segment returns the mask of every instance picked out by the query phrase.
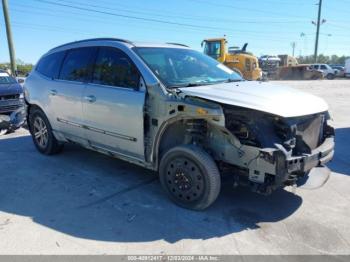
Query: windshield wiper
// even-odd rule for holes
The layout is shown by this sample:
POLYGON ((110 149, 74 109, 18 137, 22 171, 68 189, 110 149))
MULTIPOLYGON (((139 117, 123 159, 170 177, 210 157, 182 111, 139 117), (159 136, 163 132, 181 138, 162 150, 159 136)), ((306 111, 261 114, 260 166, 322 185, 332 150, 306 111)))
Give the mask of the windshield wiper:
POLYGON ((189 82, 191 83, 187 83, 182 85, 171 85, 167 86, 167 88, 174 89, 188 87, 202 86, 207 85, 213 84, 214 83, 202 82, 189 82))
POLYGON ((244 79, 229 79, 222 81, 204 82, 191 82, 183 84, 177 85, 171 85, 167 86, 167 88, 174 89, 188 87, 194 87, 199 86, 212 85, 220 83, 238 82, 245 81, 244 79))
POLYGON ((223 82, 225 83, 237 82, 246 81, 244 79, 227 79, 227 80, 223 82))

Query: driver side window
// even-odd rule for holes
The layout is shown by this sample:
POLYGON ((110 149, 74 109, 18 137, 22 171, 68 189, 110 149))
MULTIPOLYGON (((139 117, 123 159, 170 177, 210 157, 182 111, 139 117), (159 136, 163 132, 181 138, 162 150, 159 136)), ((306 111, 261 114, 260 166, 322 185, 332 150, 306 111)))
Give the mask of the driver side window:
POLYGON ((94 70, 92 82, 96 84, 112 86, 138 89, 140 79, 140 75, 137 69, 126 54, 119 50, 115 48, 107 47, 100 47, 97 57, 94 70))

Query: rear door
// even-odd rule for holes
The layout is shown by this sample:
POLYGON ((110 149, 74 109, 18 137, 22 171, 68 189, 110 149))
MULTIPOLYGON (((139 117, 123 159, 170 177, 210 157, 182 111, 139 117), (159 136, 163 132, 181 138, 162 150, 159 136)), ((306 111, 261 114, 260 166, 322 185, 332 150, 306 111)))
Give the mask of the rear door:
POLYGON ((141 76, 136 67, 127 55, 119 49, 110 47, 100 47, 97 54, 91 82, 87 84, 83 96, 83 113, 86 139, 88 139, 90 145, 96 148, 132 157, 144 161, 144 156, 143 112, 145 97, 145 91, 139 89, 141 76))
POLYGON ((74 141, 81 142, 83 141, 84 135, 83 129, 82 98, 83 93, 86 83, 87 77, 91 74, 93 62, 93 58, 96 48, 90 47, 80 48, 72 49, 67 51, 63 60, 61 69, 57 80, 53 81, 50 86, 50 100, 51 104, 50 107, 55 114, 56 128, 68 138, 74 141))

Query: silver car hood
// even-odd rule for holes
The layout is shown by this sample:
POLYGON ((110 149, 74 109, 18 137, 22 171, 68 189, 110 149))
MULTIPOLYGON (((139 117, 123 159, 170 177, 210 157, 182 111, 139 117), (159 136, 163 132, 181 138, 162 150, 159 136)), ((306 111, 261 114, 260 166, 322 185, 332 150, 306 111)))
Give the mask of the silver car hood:
POLYGON ((328 107, 327 103, 322 99, 313 95, 299 91, 295 89, 268 83, 252 81, 244 81, 240 82, 236 82, 202 86, 180 88, 184 95, 189 96, 197 97, 225 104, 248 108, 273 114, 284 117, 293 117, 307 115, 327 111, 328 107))

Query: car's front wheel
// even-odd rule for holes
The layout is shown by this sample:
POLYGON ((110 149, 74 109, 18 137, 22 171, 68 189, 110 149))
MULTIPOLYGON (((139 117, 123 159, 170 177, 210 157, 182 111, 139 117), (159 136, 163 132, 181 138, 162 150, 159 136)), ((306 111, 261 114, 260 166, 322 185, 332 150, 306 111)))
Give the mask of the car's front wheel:
POLYGON ((328 73, 326 77, 328 78, 326 79, 333 80, 335 77, 335 75, 330 73, 329 74, 328 73))
POLYGON ((57 141, 52 132, 51 126, 46 116, 42 110, 36 108, 31 110, 29 116, 29 126, 30 132, 32 136, 33 141, 38 151, 46 155, 51 155, 60 152, 63 146, 62 144, 57 141))
POLYGON ((209 154, 199 147, 192 145, 183 145, 170 149, 162 158, 159 168, 160 181, 163 187, 171 199, 177 204, 185 208, 196 210, 201 210, 206 208, 212 204, 216 199, 220 191, 221 183, 220 174, 215 162, 209 154))

